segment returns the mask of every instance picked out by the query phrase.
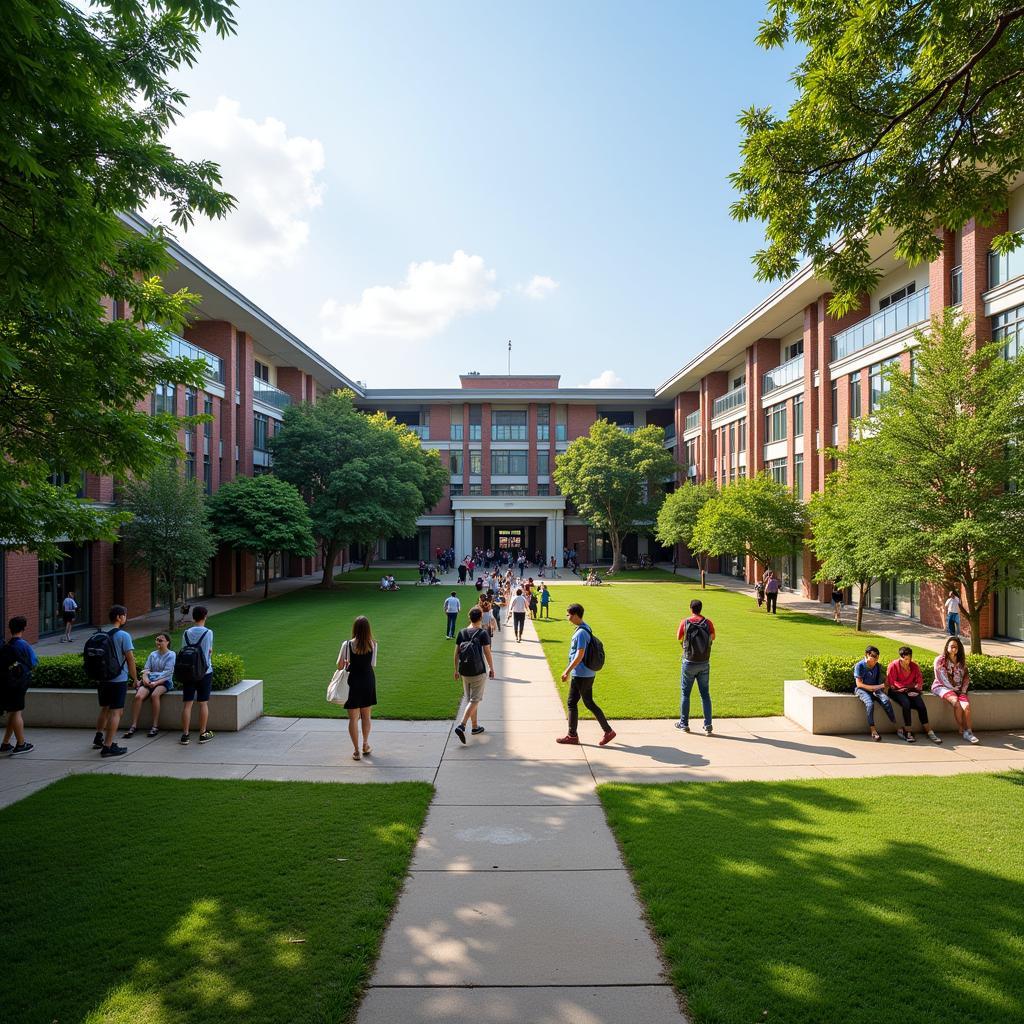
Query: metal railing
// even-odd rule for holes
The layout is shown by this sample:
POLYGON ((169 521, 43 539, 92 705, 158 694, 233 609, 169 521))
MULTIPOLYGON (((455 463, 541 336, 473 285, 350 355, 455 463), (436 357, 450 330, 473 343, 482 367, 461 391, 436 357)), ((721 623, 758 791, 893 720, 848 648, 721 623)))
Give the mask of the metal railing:
POLYGON ((764 374, 763 379, 762 393, 766 395, 772 391, 792 382, 802 377, 804 372, 804 356, 802 353, 764 374))
POLYGON ((686 416, 685 421, 685 430, 687 431, 695 429, 699 427, 700 415, 700 410, 695 410, 686 416))
POLYGON ((1019 248, 1008 254, 1004 255, 990 251, 988 255, 988 287, 991 288, 1024 274, 1024 248, 1019 248))
POLYGON ((204 361, 208 365, 207 377, 218 383, 224 383, 224 360, 187 341, 169 330, 156 324, 149 324, 150 329, 160 332, 166 339, 166 350, 169 357, 174 358, 186 358, 204 361))
POLYGON ((260 401, 277 409, 282 410, 290 405, 292 401, 291 396, 260 378, 253 377, 253 397, 255 401, 260 401))
POLYGON ((745 405, 746 399, 746 386, 742 385, 714 400, 712 413, 713 417, 717 417, 741 406, 745 405))
POLYGON ((926 321, 929 314, 929 288, 925 288, 894 303, 875 314, 866 318, 849 328, 831 337, 831 362, 841 359, 874 343, 885 339, 913 325, 926 321))
POLYGON ((666 441, 672 440, 676 437, 675 424, 670 422, 663 427, 666 441))

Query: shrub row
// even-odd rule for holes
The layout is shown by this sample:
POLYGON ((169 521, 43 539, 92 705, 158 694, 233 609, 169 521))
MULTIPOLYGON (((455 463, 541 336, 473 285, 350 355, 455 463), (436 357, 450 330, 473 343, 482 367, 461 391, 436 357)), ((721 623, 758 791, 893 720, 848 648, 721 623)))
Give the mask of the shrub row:
MULTIPOLYGON (((967 654, 967 665, 972 689, 983 690, 1024 689, 1024 663, 1005 657, 967 654)), ((828 655, 807 657, 803 662, 807 681, 812 685, 825 691, 837 693, 850 693, 853 689, 853 669, 855 661, 849 658, 828 655)), ((932 657, 925 661, 919 662, 925 686, 930 687, 934 677, 932 657)))
MULTIPOLYGON (((82 653, 72 653, 40 658, 38 666, 32 671, 31 687, 51 688, 95 689, 97 684, 85 674, 82 653)), ((243 659, 237 655, 229 653, 213 654, 213 690, 217 691, 229 689, 243 680, 244 668, 243 659)))

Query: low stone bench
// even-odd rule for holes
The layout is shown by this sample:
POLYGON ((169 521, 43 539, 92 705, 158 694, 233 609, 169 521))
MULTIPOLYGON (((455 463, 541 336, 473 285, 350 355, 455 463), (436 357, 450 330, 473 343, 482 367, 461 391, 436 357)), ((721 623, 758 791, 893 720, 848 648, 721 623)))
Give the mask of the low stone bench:
MULTIPOLYGON (((25 723, 27 727, 94 728, 98 712, 97 694, 95 689, 30 688, 26 696, 25 723)), ((214 731, 231 732, 242 730, 263 714, 263 680, 244 680, 230 689, 212 692, 209 704, 209 728, 214 731)), ((182 696, 179 688, 161 697, 160 728, 168 730, 181 730, 182 696)), ((123 729, 130 724, 135 691, 129 688, 122 720, 123 729)), ((151 722, 151 709, 143 708, 139 729, 148 730, 151 722)), ((193 707, 193 722, 197 721, 198 711, 193 707)))
MULTIPOLYGON (((834 735, 865 733, 867 729, 864 704, 852 692, 845 694, 824 691, 803 680, 786 680, 784 684, 784 715, 813 734, 834 735)), ((973 725, 977 731, 1007 730, 1024 728, 1024 690, 972 691, 970 693, 973 725)), ((952 707, 925 690, 924 697, 930 724, 938 732, 955 732, 956 728, 952 707)), ((902 710, 893 701, 897 724, 891 724, 882 708, 876 706, 875 723, 879 732, 893 733, 902 723, 902 710)), ((912 720, 915 731, 919 731, 918 717, 915 711, 912 720)))

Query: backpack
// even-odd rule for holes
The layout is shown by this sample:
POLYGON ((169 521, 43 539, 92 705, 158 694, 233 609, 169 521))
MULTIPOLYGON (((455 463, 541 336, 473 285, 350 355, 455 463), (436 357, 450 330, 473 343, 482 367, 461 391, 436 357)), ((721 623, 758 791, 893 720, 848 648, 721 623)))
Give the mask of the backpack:
POLYGON ((460 642, 458 646, 458 667, 460 676, 477 676, 486 673, 486 666, 481 644, 479 640, 479 634, 483 630, 478 627, 467 640, 460 642))
POLYGON ((27 689, 30 684, 31 672, 31 664, 19 651, 14 645, 12 640, 0 644, 0 682, 4 687, 12 689, 27 689))
POLYGON ((588 634, 590 639, 585 649, 583 661, 583 665, 588 669, 595 672, 599 671, 604 667, 606 659, 603 643, 597 638, 589 628, 585 626, 581 626, 588 634))
POLYGON ((176 682, 194 685, 200 683, 210 670, 201 646, 202 641, 210 631, 204 628, 196 643, 187 640, 187 629, 183 635, 184 643, 176 658, 173 677, 176 682))
POLYGON ((118 650, 114 640, 115 629, 111 630, 99 629, 87 639, 84 648, 84 668, 89 679, 98 682, 110 682, 122 672, 126 662, 119 658, 118 650))
POLYGON ((688 620, 685 627, 683 646, 685 659, 694 662, 706 662, 710 659, 711 643, 710 627, 706 618, 696 621, 688 620))

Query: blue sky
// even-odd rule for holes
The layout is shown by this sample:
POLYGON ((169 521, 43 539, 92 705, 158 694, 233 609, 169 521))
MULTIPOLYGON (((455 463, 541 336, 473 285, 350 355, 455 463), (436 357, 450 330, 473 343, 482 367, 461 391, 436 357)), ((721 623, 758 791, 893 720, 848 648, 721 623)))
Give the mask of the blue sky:
POLYGON ((731 221, 728 173, 738 165, 737 113, 750 103, 787 105, 794 53, 763 53, 752 42, 764 3, 583 3, 343 2, 242 0, 237 37, 207 40, 199 65, 176 79, 190 97, 187 117, 169 139, 182 154, 218 159, 241 207, 227 222, 188 233, 184 244, 349 375, 375 386, 450 386, 463 371, 506 372, 506 339, 513 340, 513 373, 558 372, 567 387, 600 378, 633 387, 656 386, 770 290, 753 280, 750 257, 762 238, 760 226, 731 221))

